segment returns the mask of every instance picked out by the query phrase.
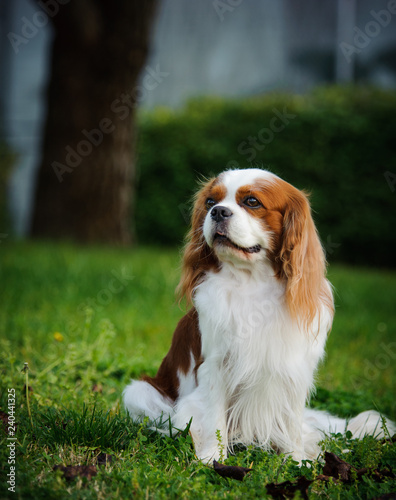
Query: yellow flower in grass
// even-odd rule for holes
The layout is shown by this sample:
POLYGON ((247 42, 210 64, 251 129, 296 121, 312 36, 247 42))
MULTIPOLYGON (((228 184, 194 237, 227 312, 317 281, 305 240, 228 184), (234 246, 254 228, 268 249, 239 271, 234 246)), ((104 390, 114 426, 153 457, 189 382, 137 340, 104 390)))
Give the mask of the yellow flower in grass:
POLYGON ((62 342, 64 339, 63 335, 59 332, 55 332, 54 335, 54 339, 59 342, 62 342))

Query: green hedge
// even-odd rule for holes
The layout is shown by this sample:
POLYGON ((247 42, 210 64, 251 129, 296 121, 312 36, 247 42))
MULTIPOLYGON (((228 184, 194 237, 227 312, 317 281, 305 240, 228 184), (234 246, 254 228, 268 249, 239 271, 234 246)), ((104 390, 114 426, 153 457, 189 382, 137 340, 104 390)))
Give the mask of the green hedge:
POLYGON ((201 99, 192 101, 180 111, 161 109, 140 115, 140 134, 138 146, 138 190, 136 200, 136 225, 139 241, 146 243, 167 244, 180 244, 187 229, 189 203, 199 177, 214 175, 227 168, 263 167, 270 170, 296 186, 310 191, 315 220, 330 259, 362 264, 393 266, 396 243, 396 195, 394 182, 396 170, 396 93, 371 88, 351 87, 330 87, 318 89, 308 96, 296 96, 285 94, 274 94, 243 100, 201 99))

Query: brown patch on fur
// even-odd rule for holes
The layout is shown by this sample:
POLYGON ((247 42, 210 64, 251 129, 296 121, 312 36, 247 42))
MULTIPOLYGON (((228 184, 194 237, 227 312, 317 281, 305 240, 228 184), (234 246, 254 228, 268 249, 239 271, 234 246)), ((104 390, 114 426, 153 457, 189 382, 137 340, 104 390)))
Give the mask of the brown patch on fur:
POLYGON ((198 323, 198 313, 193 307, 179 322, 173 335, 171 346, 169 351, 163 360, 155 377, 144 376, 142 380, 146 381, 156 388, 160 393, 174 400, 178 397, 179 380, 177 374, 179 370, 186 375, 190 369, 191 361, 191 354, 193 355, 195 363, 194 371, 198 365, 202 363, 201 358, 201 336, 198 323))
POLYGON ((219 263, 217 258, 207 244, 204 238, 203 231, 203 226, 207 211, 205 203, 209 197, 214 199, 217 203, 224 199, 226 192, 226 188, 220 183, 221 175, 217 178, 211 179, 205 183, 195 196, 191 228, 188 234, 183 258, 182 271, 180 282, 177 288, 177 292, 180 300, 185 297, 188 304, 192 304, 193 292, 195 288, 201 281, 207 271, 212 269, 215 270, 219 268, 219 263))
MULTIPOLYGON (((263 204, 264 212, 257 215, 262 217, 266 226, 273 234, 273 247, 269 253, 277 278, 286 280, 286 298, 291 315, 300 320, 304 326, 308 326, 319 311, 322 300, 331 309, 333 309, 333 301, 331 292, 325 280, 326 270, 326 264, 324 252, 312 217, 307 193, 299 190, 281 179, 277 179, 271 183, 258 181, 259 190, 253 190, 254 195, 263 204)), ((253 210, 252 215, 257 214, 253 210)))
POLYGON ((246 185, 237 190, 236 199, 237 203, 249 212, 250 215, 261 220, 264 231, 272 231, 271 242, 270 256, 279 251, 283 225, 282 204, 285 204, 285 199, 280 199, 275 192, 271 192, 271 184, 261 180, 258 180, 255 185, 246 185), (243 201, 249 196, 253 196, 261 203, 261 207, 250 208, 243 205, 243 201))

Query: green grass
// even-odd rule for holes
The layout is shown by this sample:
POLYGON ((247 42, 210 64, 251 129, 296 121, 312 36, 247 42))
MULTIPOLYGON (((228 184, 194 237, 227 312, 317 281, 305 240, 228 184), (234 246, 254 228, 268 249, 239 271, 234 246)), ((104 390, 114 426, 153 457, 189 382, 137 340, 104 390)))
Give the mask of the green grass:
MULTIPOLYGON (((16 495, 7 491, 6 475, 9 471, 7 437, 0 422, 0 498, 265 498, 267 483, 294 480, 303 475, 312 480, 321 473, 322 465, 318 462, 299 468, 291 459, 253 449, 239 450, 225 462, 230 465, 252 466, 254 470, 241 482, 224 479, 196 460, 188 433, 174 439, 151 432, 145 424, 138 425, 131 422, 121 408, 121 392, 128 381, 144 372, 154 374, 169 345, 173 330, 183 312, 175 301, 173 292, 179 277, 179 253, 173 250, 146 248, 136 250, 83 247, 63 244, 3 242, 0 248, 1 307, 0 312, 0 401, 2 410, 7 411, 7 389, 14 388, 16 393, 17 453, 16 495), (112 463, 98 467, 98 474, 90 481, 83 479, 66 482, 60 471, 54 472, 53 465, 95 464, 100 452, 112 455, 112 463), (29 419, 23 368, 25 361, 29 364, 28 397, 33 421, 29 419)), ((395 419, 396 415, 394 362, 396 357, 396 273, 332 265, 329 270, 329 276, 336 289, 336 317, 327 348, 327 356, 318 373, 318 391, 311 404, 345 417, 373 407, 395 419)), ((323 448, 334 452, 356 467, 383 468, 395 466, 396 454, 391 442, 379 443, 368 437, 361 441, 353 441, 338 436, 323 442, 323 448)), ((371 498, 396 490, 396 482, 390 476, 379 482, 370 474, 349 484, 315 481, 310 487, 310 497, 345 498, 371 498)))

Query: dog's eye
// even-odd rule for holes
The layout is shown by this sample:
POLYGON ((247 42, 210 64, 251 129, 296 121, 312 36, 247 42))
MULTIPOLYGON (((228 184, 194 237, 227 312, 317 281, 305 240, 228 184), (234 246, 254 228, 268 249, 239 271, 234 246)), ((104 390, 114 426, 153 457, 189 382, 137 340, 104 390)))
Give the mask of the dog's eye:
POLYGON ((257 208, 263 205, 254 197, 250 196, 243 201, 244 205, 245 205, 251 208, 257 208))
POLYGON ((216 203, 214 199, 210 198, 208 198, 205 203, 205 205, 208 211, 209 210, 216 204, 216 203))

